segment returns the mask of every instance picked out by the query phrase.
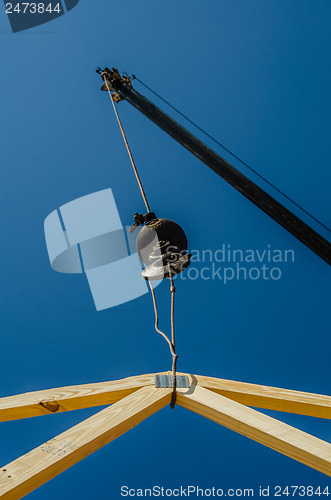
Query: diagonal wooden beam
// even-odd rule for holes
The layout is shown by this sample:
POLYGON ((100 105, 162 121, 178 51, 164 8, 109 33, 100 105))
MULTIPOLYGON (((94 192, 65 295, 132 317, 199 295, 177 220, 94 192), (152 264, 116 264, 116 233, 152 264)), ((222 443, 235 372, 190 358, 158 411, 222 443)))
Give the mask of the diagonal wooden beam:
POLYGON ((331 477, 331 444, 324 441, 250 408, 199 386, 194 386, 190 389, 180 389, 177 394, 177 403, 182 406, 262 444, 309 466, 331 477))
POLYGON ((331 396, 303 392, 248 383, 196 375, 190 375, 193 383, 229 398, 245 405, 250 406, 312 416, 322 418, 331 419, 331 396))
MULTIPOLYGON (((0 421, 12 420, 102 405, 111 404, 117 401, 144 386, 154 384, 154 374, 147 374, 114 381, 64 387, 33 392, 0 398, 0 421)), ((192 382, 245 405, 318 417, 331 419, 331 396, 303 392, 235 381, 196 375, 189 375, 192 382)))
POLYGON ((171 389, 159 389, 150 386, 142 388, 118 402, 75 426, 0 469, 0 499, 5 500, 15 500, 22 497, 98 449, 121 435, 169 403, 171 399, 171 389))
POLYGON ((0 422, 5 421, 25 418, 53 413, 110 404, 116 402, 139 389, 147 385, 154 385, 154 374, 147 374, 114 381, 72 386, 65 387, 32 392, 1 398, 0 401, 0 422))

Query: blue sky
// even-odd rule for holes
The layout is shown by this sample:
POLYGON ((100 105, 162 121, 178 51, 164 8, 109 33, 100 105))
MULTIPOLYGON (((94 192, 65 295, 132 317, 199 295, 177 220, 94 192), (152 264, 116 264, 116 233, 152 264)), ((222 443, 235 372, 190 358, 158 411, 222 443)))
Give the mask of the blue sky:
MULTIPOLYGON (((4 11, 0 16, 0 35, 2 39, 1 120, 2 193, 1 204, 3 214, 0 395, 5 396, 40 389, 109 380, 170 369, 171 361, 166 343, 154 331, 151 297, 146 295, 127 304, 96 313, 85 277, 55 273, 50 267, 43 234, 43 220, 58 206, 82 196, 111 186, 123 225, 132 224, 132 214, 144 208, 107 95, 100 91, 100 78, 95 72, 96 66, 111 66, 135 74, 330 228, 330 35, 331 4, 322 0, 256 0, 160 2, 129 0, 123 3, 81 1, 71 12, 39 28, 13 35, 4 11)), ((295 261, 279 264, 282 274, 279 280, 185 280, 177 281, 176 308, 178 367, 181 371, 330 395, 330 267, 124 101, 118 107, 152 208, 158 215, 178 221, 186 231, 190 249, 215 251, 225 245, 238 250, 293 249, 295 261)), ((241 488, 294 484, 330 486, 328 477, 177 406, 173 412, 168 407, 31 494, 29 498, 83 498, 120 498, 120 486, 148 488, 155 484, 167 487, 192 484, 202 487, 241 488)), ((4 465, 97 411, 92 409, 5 423, 0 426, 0 462, 4 465)), ((330 442, 330 422, 314 418, 265 412, 330 442)), ((168 282, 157 288, 162 328, 169 328, 168 282)), ((228 155, 223 155, 252 179, 257 179, 228 155)), ((161 105, 137 82, 134 88, 161 105)))

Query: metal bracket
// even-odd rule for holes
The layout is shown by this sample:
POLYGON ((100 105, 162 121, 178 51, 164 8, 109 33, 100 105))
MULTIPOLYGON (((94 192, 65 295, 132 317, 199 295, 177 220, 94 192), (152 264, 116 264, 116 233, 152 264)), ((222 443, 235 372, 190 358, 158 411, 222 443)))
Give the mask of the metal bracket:
MULTIPOLYGON (((155 384, 155 388, 172 388, 173 386, 173 376, 171 375, 159 374, 154 376, 155 384)), ((178 388, 189 388, 190 386, 189 380, 188 376, 184 375, 177 375, 177 382, 176 384, 178 388)))
POLYGON ((116 83, 125 83, 131 87, 131 80, 134 79, 121 75, 116 68, 112 68, 111 70, 106 67, 103 71, 99 68, 96 69, 97 73, 101 76, 104 81, 107 80, 108 86, 104 83, 101 88, 102 91, 108 91, 108 87, 113 93, 112 98, 115 102, 119 102, 123 100, 123 99, 117 91, 116 88, 116 83))

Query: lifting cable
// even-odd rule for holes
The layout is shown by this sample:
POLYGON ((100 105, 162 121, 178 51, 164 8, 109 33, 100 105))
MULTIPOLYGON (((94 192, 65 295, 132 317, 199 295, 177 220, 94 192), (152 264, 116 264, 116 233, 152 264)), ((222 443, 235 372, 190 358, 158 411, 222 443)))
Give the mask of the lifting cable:
POLYGON ((175 341, 175 326, 174 315, 175 295, 176 289, 174 284, 173 275, 172 275, 170 263, 168 263, 168 269, 170 282, 171 304, 171 339, 173 347, 174 352, 172 369, 173 373, 173 387, 172 398, 170 406, 172 409, 175 407, 176 401, 177 375, 176 373, 177 371, 177 363, 178 355, 176 354, 175 341))
POLYGON ((296 202, 289 196, 285 194, 282 190, 278 188, 253 168, 220 142, 204 130, 165 99, 147 85, 144 82, 134 75, 130 77, 125 73, 123 74, 127 76, 131 79, 135 79, 136 80, 177 113, 186 120, 197 129, 228 153, 256 175, 288 200, 312 219, 329 232, 331 232, 331 229, 319 220, 308 211, 304 209, 301 205, 296 202))
MULTIPOLYGON (((173 409, 176 403, 176 397, 177 377, 176 373, 178 356, 175 349, 175 332, 174 309, 174 298, 176 289, 175 287, 170 264, 168 261, 168 269, 170 282, 171 304, 171 342, 167 335, 158 328, 159 317, 155 293, 154 289, 150 280, 148 280, 152 296, 155 315, 155 330, 168 342, 172 358, 173 388, 172 396, 170 406, 173 409)), ((151 212, 143 186, 138 173, 124 130, 115 105, 107 79, 103 78, 106 85, 121 132, 136 178, 143 199, 146 207, 147 212, 151 212)))
POLYGON ((133 158, 127 139, 120 119, 114 102, 108 82, 106 78, 104 78, 104 81, 108 90, 108 91, 113 107, 122 135, 123 139, 125 143, 126 147, 136 178, 143 199, 146 207, 147 212, 151 211, 148 203, 146 195, 144 190, 133 158))
MULTIPOLYGON (((177 375, 176 376, 178 354, 176 354, 175 341, 174 313, 174 303, 175 287, 173 283, 173 278, 170 272, 170 279, 171 287, 170 285, 171 299, 171 341, 165 333, 160 330, 158 326, 159 318, 158 310, 157 305, 155 293, 153 286, 150 280, 148 281, 152 295, 153 302, 155 315, 155 330, 168 342, 172 356, 173 360, 172 366, 173 382, 173 388, 172 397, 170 405, 172 409, 175 407, 176 401, 177 375)), ((170 267, 170 264, 167 265, 170 267)))

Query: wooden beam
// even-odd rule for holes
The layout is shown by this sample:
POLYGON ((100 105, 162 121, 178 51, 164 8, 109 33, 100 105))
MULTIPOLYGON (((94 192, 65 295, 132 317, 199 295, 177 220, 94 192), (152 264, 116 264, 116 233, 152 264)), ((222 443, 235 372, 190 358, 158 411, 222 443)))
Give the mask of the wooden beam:
POLYGON ((322 418, 331 419, 331 396, 303 392, 254 384, 195 375, 191 375, 192 382, 219 394, 245 405, 262 408, 287 412, 312 416, 322 418))
POLYGON ((6 397, 0 399, 0 422, 25 418, 78 409, 111 404, 118 401, 142 387, 148 385, 154 385, 154 374, 147 374, 114 381, 72 386, 65 387, 32 392, 6 397))
POLYGON ((171 389, 156 389, 150 386, 142 388, 118 402, 75 426, 0 469, 0 499, 5 500, 15 500, 22 497, 79 461, 132 428, 143 420, 168 404, 171 399, 171 389))
POLYGON ((331 444, 308 434, 241 404, 199 386, 195 386, 190 389, 180 389, 177 394, 177 403, 182 406, 262 444, 309 466, 331 477, 331 444))
MULTIPOLYGON (((0 422, 84 408, 110 404, 115 402, 144 386, 154 384, 154 374, 147 374, 114 381, 65 387, 32 392, 0 398, 0 422)), ((196 375, 190 375, 191 381, 212 391, 246 405, 251 406, 312 416, 331 419, 331 397, 329 396, 309 393, 260 385, 196 375)))

